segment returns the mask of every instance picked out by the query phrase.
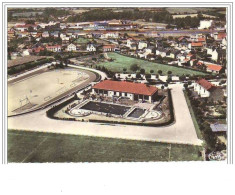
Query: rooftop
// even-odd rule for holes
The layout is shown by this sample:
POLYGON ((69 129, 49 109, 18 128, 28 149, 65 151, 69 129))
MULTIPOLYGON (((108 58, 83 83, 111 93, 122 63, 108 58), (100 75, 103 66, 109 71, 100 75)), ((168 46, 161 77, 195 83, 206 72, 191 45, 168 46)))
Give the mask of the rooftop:
POLYGON ((210 64, 206 67, 210 70, 216 71, 220 71, 222 68, 222 66, 213 64, 210 64))
POLYGON ((197 82, 197 83, 207 90, 210 90, 214 85, 206 80, 204 79, 199 79, 197 82))
POLYGON ((196 47, 202 47, 203 46, 202 42, 193 42, 192 41, 191 46, 196 47))
POLYGON ((214 123, 216 124, 211 124, 210 126, 213 132, 226 132, 227 130, 227 125, 226 124, 222 124, 214 123))
POLYGON ((148 95, 152 95, 159 89, 157 88, 152 86, 148 86, 144 84, 140 83, 135 83, 123 81, 115 81, 109 80, 105 80, 93 86, 94 89, 99 89, 115 91, 130 93, 135 94, 148 95))

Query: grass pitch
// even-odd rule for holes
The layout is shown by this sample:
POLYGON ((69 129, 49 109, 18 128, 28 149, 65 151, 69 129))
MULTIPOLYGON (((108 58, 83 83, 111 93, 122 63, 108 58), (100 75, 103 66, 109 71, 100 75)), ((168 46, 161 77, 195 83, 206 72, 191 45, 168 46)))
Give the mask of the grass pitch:
POLYGON ((137 141, 117 139, 93 137, 73 135, 67 135, 48 133, 31 132, 12 130, 8 130, 8 162, 51 162, 135 162, 158 161, 198 161, 203 159, 199 154, 202 148, 197 146, 184 145, 160 143, 137 141))
POLYGON ((130 68, 132 64, 137 64, 141 67, 140 68, 146 69, 145 70, 146 73, 150 73, 150 70, 154 70, 154 74, 158 74, 158 70, 161 70, 163 75, 167 75, 167 72, 170 71, 172 72, 172 75, 178 75, 178 76, 190 74, 188 75, 206 75, 206 73, 201 72, 188 69, 181 68, 168 65, 165 65, 147 61, 139 59, 129 57, 125 56, 115 53, 108 53, 108 56, 113 59, 115 60, 111 62, 103 62, 96 65, 103 67, 102 66, 114 72, 123 72, 123 68, 127 68, 127 72, 132 73, 132 70, 131 72, 130 68))

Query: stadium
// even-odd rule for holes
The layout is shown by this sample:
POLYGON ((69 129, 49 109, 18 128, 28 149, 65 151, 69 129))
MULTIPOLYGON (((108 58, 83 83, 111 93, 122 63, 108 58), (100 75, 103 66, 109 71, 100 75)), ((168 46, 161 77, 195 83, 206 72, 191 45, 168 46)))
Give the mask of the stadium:
POLYGON ((41 108, 45 107, 50 104, 57 101, 62 98, 75 92, 80 89, 85 87, 95 80, 97 75, 92 72, 85 70, 69 68, 65 69, 55 70, 46 70, 23 76, 15 79, 8 82, 8 116, 16 115, 32 111, 41 108))

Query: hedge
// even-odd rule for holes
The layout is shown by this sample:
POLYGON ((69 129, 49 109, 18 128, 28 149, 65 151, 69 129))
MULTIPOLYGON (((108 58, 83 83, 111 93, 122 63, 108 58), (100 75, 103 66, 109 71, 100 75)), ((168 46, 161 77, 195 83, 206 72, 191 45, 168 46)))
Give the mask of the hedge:
POLYGON ((53 61, 53 59, 51 58, 46 58, 48 59, 43 59, 38 61, 32 62, 27 63, 20 65, 14 67, 8 68, 8 74, 10 75, 19 73, 26 70, 31 69, 43 64, 53 61))

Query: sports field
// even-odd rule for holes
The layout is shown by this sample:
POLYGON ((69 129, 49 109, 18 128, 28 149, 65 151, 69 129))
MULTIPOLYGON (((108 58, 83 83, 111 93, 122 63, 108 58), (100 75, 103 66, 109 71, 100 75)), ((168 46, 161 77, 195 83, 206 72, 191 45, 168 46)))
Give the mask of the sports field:
POLYGON ((62 70, 54 70, 45 72, 28 77, 13 83, 8 84, 8 115, 20 113, 31 109, 36 108, 45 103, 57 97, 89 80, 90 76, 86 72, 78 70, 72 69, 64 69, 62 70))
POLYGON ((160 161, 198 161, 203 160, 199 152, 203 149, 199 146, 172 144, 160 143, 117 139, 93 137, 74 135, 69 135, 48 133, 32 132, 12 130, 8 130, 8 162, 25 162, 23 163, 32 162, 129 162, 160 161))
POLYGON ((154 74, 158 74, 158 70, 161 70, 163 75, 167 75, 168 70, 169 71, 172 71, 172 75, 176 75, 180 76, 184 74, 185 75, 189 74, 190 75, 206 75, 205 73, 188 69, 166 65, 155 63, 139 59, 129 57, 125 56, 115 53, 108 53, 108 56, 113 59, 115 60, 111 62, 102 62, 98 64, 97 65, 101 67, 103 66, 109 70, 113 71, 114 72, 123 72, 123 68, 126 68, 128 73, 133 73, 130 69, 131 65, 133 64, 137 64, 141 67, 139 68, 145 69, 145 73, 150 73, 150 70, 154 70, 154 74))

